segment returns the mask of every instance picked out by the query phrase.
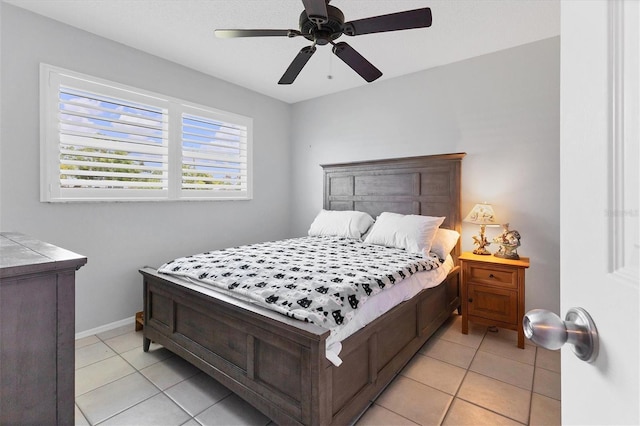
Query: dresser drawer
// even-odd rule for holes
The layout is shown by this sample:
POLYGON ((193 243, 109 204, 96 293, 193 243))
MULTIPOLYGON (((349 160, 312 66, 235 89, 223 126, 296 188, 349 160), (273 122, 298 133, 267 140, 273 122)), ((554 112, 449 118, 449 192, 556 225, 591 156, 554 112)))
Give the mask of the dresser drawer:
POLYGON ((517 275, 517 271, 512 268, 500 268, 495 266, 485 267, 478 265, 470 264, 468 268, 468 275, 467 280, 474 283, 511 288, 517 288, 518 284, 517 275))

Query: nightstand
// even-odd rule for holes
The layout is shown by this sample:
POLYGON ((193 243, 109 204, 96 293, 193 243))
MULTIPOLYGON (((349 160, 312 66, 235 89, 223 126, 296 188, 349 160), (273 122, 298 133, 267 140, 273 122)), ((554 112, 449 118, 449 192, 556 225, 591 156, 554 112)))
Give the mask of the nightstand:
POLYGON ((517 331, 518 335, 517 347, 524 349, 524 335, 522 324, 525 302, 525 269, 529 267, 529 258, 523 256, 518 260, 504 259, 489 255, 476 255, 470 252, 465 252, 459 256, 461 264, 462 323, 462 334, 468 334, 468 321, 484 325, 500 327, 517 331))

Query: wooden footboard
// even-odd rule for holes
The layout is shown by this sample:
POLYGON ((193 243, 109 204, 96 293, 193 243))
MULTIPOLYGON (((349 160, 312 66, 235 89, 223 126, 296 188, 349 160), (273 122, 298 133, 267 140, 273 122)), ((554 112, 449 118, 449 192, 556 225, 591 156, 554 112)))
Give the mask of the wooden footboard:
POLYGON ((344 363, 337 368, 325 358, 325 344, 329 331, 211 291, 201 292, 184 285, 184 281, 156 273, 155 269, 145 268, 140 271, 144 277, 144 334, 146 351, 151 340, 158 343, 200 368, 279 424, 346 424, 354 422, 427 340, 459 305, 459 267, 455 267, 442 285, 423 291, 416 297, 399 305, 344 341, 340 356, 344 363))

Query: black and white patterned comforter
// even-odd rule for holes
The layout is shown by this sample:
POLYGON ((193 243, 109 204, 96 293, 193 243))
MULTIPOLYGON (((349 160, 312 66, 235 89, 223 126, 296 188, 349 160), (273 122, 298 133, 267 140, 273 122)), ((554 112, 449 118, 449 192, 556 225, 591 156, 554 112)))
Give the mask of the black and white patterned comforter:
POLYGON ((304 237, 300 238, 255 244, 198 254, 173 260, 160 267, 158 272, 184 277, 237 293, 260 305, 293 318, 313 323, 329 329, 346 324, 368 298, 407 277, 418 272, 438 268, 441 264, 437 256, 433 254, 426 260, 422 255, 409 253, 404 250, 369 244, 357 240, 334 237, 304 237))

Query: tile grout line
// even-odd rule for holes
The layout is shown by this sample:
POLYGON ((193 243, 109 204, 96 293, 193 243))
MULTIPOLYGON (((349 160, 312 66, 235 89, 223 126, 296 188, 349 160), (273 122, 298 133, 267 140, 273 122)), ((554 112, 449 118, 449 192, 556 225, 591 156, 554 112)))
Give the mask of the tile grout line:
POLYGON ((89 364, 83 365, 82 367, 76 368, 74 370, 74 374, 79 370, 84 368, 89 367, 103 361, 105 361, 115 357, 119 355, 116 353, 114 353, 114 354, 106 358, 93 362, 89 364))
MULTIPOLYGON (((125 359, 126 358, 122 357, 120 352, 113 348, 105 341, 96 335, 95 335, 100 341, 93 344, 102 343, 108 347, 114 354, 111 356, 83 366, 74 370, 74 379, 78 370, 84 368, 91 366, 110 359, 116 357, 120 357, 123 361, 134 369, 134 372, 139 372, 139 370, 125 359)), ((134 373, 130 373, 103 384, 95 388, 89 390, 83 393, 78 395, 74 395, 74 404, 76 398, 98 389, 130 375, 134 373)), ((109 339, 121 336, 128 333, 124 333, 117 336, 110 337, 109 339)), ((77 349, 74 350, 77 351, 77 349)), ((75 351, 74 354, 75 357, 75 351)))
MULTIPOLYGON (((154 383, 150 380, 136 367, 123 357, 121 353, 107 343, 106 340, 119 337, 129 333, 131 331, 112 336, 105 340, 96 334, 95 336, 104 344, 115 353, 115 355, 106 359, 112 358, 116 356, 120 357, 125 363, 133 368, 134 372, 131 373, 92 389, 78 396, 84 395, 129 376, 137 373, 158 390, 158 392, 126 408, 115 413, 96 423, 91 423, 80 407, 75 401, 77 397, 74 397, 74 403, 82 413, 86 421, 92 426, 98 425, 105 422, 114 417, 138 405, 155 397, 160 394, 164 395, 168 398, 192 419, 196 419, 177 404, 154 383)), ((95 364, 105 360, 102 360, 88 365, 95 364)), ((160 361, 157 362, 150 365, 158 364, 160 361)), ((175 384, 181 383, 185 379, 175 384)))
MULTIPOLYGON (((106 358, 84 365, 81 369, 112 358, 117 355, 129 366, 133 368, 133 372, 117 379, 101 385, 82 394, 74 397, 74 403, 76 408, 88 424, 95 425, 102 424, 118 415, 162 394, 166 398, 173 404, 178 406, 187 416, 187 420, 179 425, 183 425, 192 421, 199 425, 203 424, 196 417, 228 398, 234 393, 228 393, 227 395, 201 410, 193 416, 166 392, 166 391, 200 374, 207 374, 202 371, 180 380, 163 390, 142 373, 140 369, 135 366, 122 355, 135 349, 131 349, 121 352, 110 346, 106 341, 132 332, 123 330, 120 334, 103 339, 96 334, 97 341, 93 343, 75 349, 76 351, 85 347, 99 343, 103 343, 114 354, 106 358), (113 383, 138 372, 144 378, 146 382, 151 383, 158 392, 128 407, 110 415, 97 423, 91 423, 81 408, 75 401, 78 397, 113 383)), ((399 376, 427 387, 452 396, 451 400, 444 411, 440 424, 444 423, 450 416, 454 402, 458 399, 487 411, 522 424, 517 420, 508 416, 459 397, 460 390, 471 369, 473 363, 481 352, 486 353, 510 361, 514 361, 520 364, 531 365, 525 362, 507 357, 491 352, 479 350, 489 334, 486 327, 476 348, 443 338, 444 332, 431 342, 441 341, 458 345, 473 349, 474 352, 453 395, 434 387, 402 374, 406 365, 395 374, 392 383, 399 376)), ((539 352, 537 345, 531 345, 534 349, 533 376, 531 380, 531 389, 526 389, 502 380, 474 371, 474 373, 499 382, 517 387, 529 392, 529 409, 526 425, 530 424, 532 418, 533 398, 536 372, 538 368, 552 373, 560 374, 553 370, 539 366, 537 357, 539 352)), ((375 405, 415 424, 416 422, 395 411, 376 403, 382 392, 371 402, 370 407, 375 405)), ((454 364, 447 360, 438 359, 419 351, 411 358, 414 359, 416 355, 424 356, 433 360, 438 361, 457 368, 463 368, 459 365, 454 364)), ((151 364, 145 365, 142 369, 167 361, 171 357, 155 361, 151 364)), ((430 338, 423 347, 430 342, 430 338)), ((271 421, 268 425, 274 424, 271 421)))
POLYGON ((473 356, 469 362, 461 381, 457 388, 455 393, 443 418, 441 424, 445 422, 447 418, 450 413, 451 408, 456 399, 464 381, 467 376, 469 372, 474 359, 475 359, 480 347, 486 336, 487 330, 486 328, 479 343, 474 352, 473 356))
MULTIPOLYGON (((486 329, 481 340, 477 347, 475 348, 474 355, 469 363, 459 384, 454 395, 449 394, 428 384, 419 381, 407 376, 402 375, 402 371, 404 368, 394 377, 394 381, 399 376, 419 384, 443 393, 452 396, 451 402, 448 405, 443 418, 440 424, 443 424, 446 419, 453 404, 456 398, 464 380, 477 353, 486 335, 487 330, 486 329)), ((420 355, 434 360, 439 361, 458 368, 462 368, 462 367, 429 356, 418 351, 414 356, 420 355)), ((414 423, 413 420, 409 419, 403 415, 393 410, 379 405, 381 407, 393 413, 414 423)), ((469 401, 462 399, 460 399, 466 402, 497 414, 510 419, 512 419, 501 414, 480 406, 469 401)), ((438 340, 442 339, 450 343, 460 344, 459 343, 446 340, 441 336, 436 339, 438 340)), ((461 344, 461 346, 472 347, 461 344)))
MULTIPOLYGON (((113 351, 115 355, 111 356, 118 356, 126 363, 134 369, 134 373, 129 374, 91 390, 92 391, 106 385, 138 372, 145 380, 153 385, 159 392, 129 407, 114 414, 95 424, 96 425, 103 423, 119 414, 145 402, 152 398, 156 397, 157 395, 162 394, 166 397, 181 410, 186 413, 189 418, 186 422, 182 423, 183 424, 193 420, 200 424, 196 417, 212 407, 225 400, 233 394, 231 392, 219 400, 200 411, 196 414, 192 415, 188 412, 174 400, 162 389, 150 380, 135 366, 122 356, 122 353, 117 351, 116 349, 110 346, 106 341, 130 333, 126 332, 115 336, 111 336, 105 340, 96 335, 95 336, 103 343, 113 351)), ((167 388, 167 390, 186 381, 200 373, 200 371, 194 375, 183 379, 167 388)), ((172 357, 160 360, 144 367, 145 368, 162 362, 172 357)), ((82 413, 89 424, 91 424, 83 413, 82 413)), ((206 374, 203 371, 202 374, 206 374)))
MULTIPOLYGON (((405 416, 393 410, 378 404, 376 404, 376 400, 379 398, 376 398, 369 407, 360 417, 356 422, 357 425, 357 423, 366 413, 373 405, 375 405, 396 415, 414 424, 419 425, 419 423, 417 423, 405 416)), ((394 377, 387 387, 385 389, 393 383, 397 378, 397 377, 401 375, 399 371, 394 377)), ((378 396, 378 397, 382 395, 382 393, 381 392, 378 396)))
MULTIPOLYGON (((450 412, 452 406, 455 401, 456 397, 463 382, 469 370, 471 363, 475 357, 475 356, 480 345, 484 339, 484 334, 483 337, 478 346, 475 350, 474 355, 471 360, 469 364, 465 370, 465 372, 452 398, 445 411, 440 424, 441 425, 443 424, 450 412)), ((441 335, 438 340, 442 339, 442 340, 448 341, 447 339, 443 339, 441 335)), ((423 355, 432 359, 436 359, 429 356, 425 354, 423 355)), ((461 318, 461 314, 457 314, 460 316, 461 318)), ((452 343, 457 343, 455 342, 449 342, 452 343)), ((426 385, 430 387, 432 386, 426 385)), ((456 320, 452 321, 455 322, 456 320)), ((436 388, 431 387, 434 389, 436 388)), ((446 363, 452 365, 452 364, 446 363)), ((486 335, 486 330, 485 333, 486 335)), ((464 346, 466 345, 461 345, 464 346)))
MULTIPOLYGON (((431 336, 423 345, 405 365, 405 366, 396 373, 393 378, 389 383, 377 396, 371 403, 369 407, 360 417, 356 422, 360 420, 369 409, 374 405, 376 405, 382 409, 386 410, 414 424, 420 425, 402 414, 395 411, 391 409, 375 403, 376 401, 396 379, 400 376, 404 378, 420 384, 440 392, 446 393, 439 389, 433 387, 429 385, 418 381, 412 378, 402 375, 402 372, 406 367, 415 357, 419 355, 427 357, 433 359, 435 359, 424 354, 419 351, 436 336, 431 336)), ((451 405, 450 403, 445 412, 443 419, 447 417, 446 416, 451 405)), ((440 340, 442 336, 438 336, 434 340, 440 340)), ((441 327, 445 326, 443 324, 441 327)))
MULTIPOLYGON (((451 406, 458 396, 462 384, 470 371, 487 378, 516 387, 520 389, 528 390, 496 378, 471 370, 471 366, 478 353, 481 352, 480 348, 486 337, 489 331, 487 326, 484 333, 483 337, 476 349, 467 369, 452 401, 451 406)), ((506 415, 462 398, 459 399, 475 406, 493 413, 500 416, 514 421, 517 423, 522 424, 521 422, 506 415)), ((531 365, 517 360, 515 360, 485 351, 481 351, 492 354, 504 359, 519 362, 526 365, 531 365)), ((529 392, 529 405, 531 405, 531 401, 533 392, 533 382, 532 384, 532 388, 529 392)), ((535 364, 536 360, 534 355, 534 376, 535 374, 535 364)), ((443 421, 443 423, 449 413, 449 408, 443 421)), ((529 408, 529 418, 530 416, 530 407, 529 408)), ((529 421, 525 424, 528 425, 529 421)))
MULTIPOLYGON (((111 418, 145 402, 155 397, 160 394, 164 395, 166 397, 181 410, 186 413, 189 418, 195 420, 194 416, 192 416, 178 404, 158 386, 154 383, 148 378, 136 367, 123 357, 120 352, 116 352, 118 356, 124 360, 124 362, 131 366, 135 372, 131 374, 137 373, 158 390, 158 392, 139 402, 125 409, 120 411, 96 424, 99 424, 104 422, 111 418)), ((188 379, 186 378, 169 387, 172 387, 188 379)), ((159 363, 163 361, 159 361, 157 362, 145 367, 146 368, 159 363)))
MULTIPOLYGON (((473 361, 478 352, 482 352, 486 354, 500 358, 507 361, 514 362, 521 364, 525 366, 532 366, 534 369, 534 376, 535 374, 536 362, 537 346, 533 345, 527 345, 535 348, 534 357, 534 363, 532 364, 522 361, 508 357, 503 356, 500 354, 492 352, 485 350, 481 350, 480 347, 484 341, 487 334, 485 331, 485 336, 483 336, 483 339, 477 349, 472 360, 473 361)), ((531 389, 527 389, 512 383, 475 371, 472 372, 483 376, 518 388, 533 393, 533 376, 532 379, 532 384, 531 389)), ((471 365, 470 363, 469 368, 470 370, 471 365)), ((489 332, 488 328, 486 332, 489 332)), ((527 346, 525 343, 525 348, 527 346)))
MULTIPOLYGON (((138 371, 135 371, 130 373, 123 375, 125 376, 118 377, 108 382, 102 384, 85 392, 81 394, 77 395, 74 396, 74 400, 89 393, 111 384, 125 377, 127 377, 133 374, 138 371)), ((111 357, 109 358, 113 358, 115 357, 111 357)), ((93 363, 96 364, 98 363, 93 363)))
MULTIPOLYGON (((91 426, 95 426, 101 424, 114 417, 140 404, 141 403, 146 401, 158 395, 163 391, 159 391, 145 399, 123 409, 112 414, 98 422, 94 423, 89 422, 91 426)), ((135 374, 140 372, 136 371, 120 378, 116 380, 116 381, 124 378, 135 374)), ((98 389, 109 384, 105 384, 95 389, 98 389)), ((149 380, 142 375, 147 381, 149 380)), ((114 383, 115 381, 110 383, 114 383)))
MULTIPOLYGON (((195 417, 200 415, 212 407, 216 405, 230 397, 234 393, 230 391, 231 392, 219 400, 208 406, 200 411, 196 414, 190 417, 194 420, 201 424, 195 417)), ((166 396, 171 399, 177 405, 179 405, 168 395, 166 396)), ((207 374, 205 373, 203 372, 203 374, 207 374)), ((209 377, 211 376, 206 375, 209 377)), ((187 414, 191 415, 188 413, 187 413, 187 414)))
POLYGON ((538 362, 537 356, 538 354, 538 348, 536 345, 535 347, 534 370, 531 386, 531 393, 529 401, 529 407, 528 424, 531 424, 532 408, 532 403, 534 390, 535 382, 536 370, 538 362))
MULTIPOLYGON (((75 397, 74 399, 74 406, 77 407, 78 411, 80 411, 80 412, 87 424, 91 425, 87 417, 80 407, 75 401, 75 397)), ((74 418, 74 422, 75 424, 75 420, 74 418)))

